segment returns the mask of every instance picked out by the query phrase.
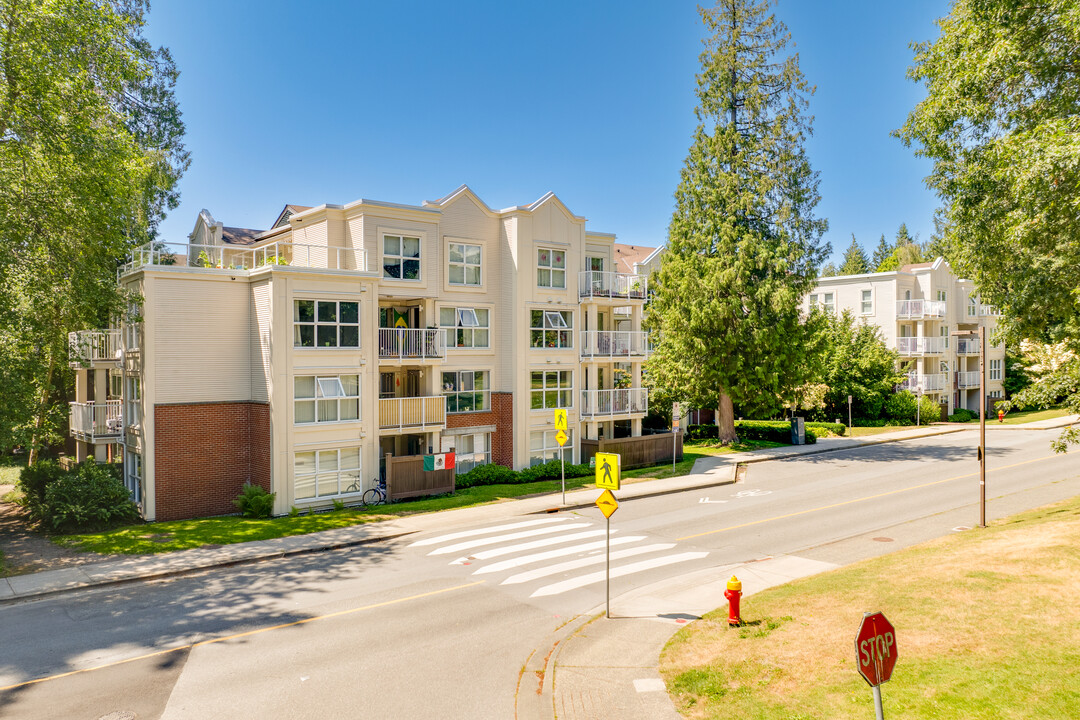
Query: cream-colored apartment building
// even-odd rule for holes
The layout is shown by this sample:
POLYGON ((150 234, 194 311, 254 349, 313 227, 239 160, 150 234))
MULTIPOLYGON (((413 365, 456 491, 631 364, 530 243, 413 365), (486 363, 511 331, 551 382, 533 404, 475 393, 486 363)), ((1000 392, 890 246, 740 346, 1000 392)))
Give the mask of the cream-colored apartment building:
POLYGON ((958 408, 979 410, 979 345, 976 335, 954 336, 955 332, 973 332, 982 326, 987 339, 986 388, 988 398, 1002 398, 1005 368, 1005 345, 993 345, 992 336, 997 324, 997 311, 992 307, 983 305, 971 281, 957 278, 946 261, 940 257, 932 262, 905 266, 897 271, 818 278, 816 287, 805 300, 804 311, 818 305, 830 312, 850 311, 857 320, 878 326, 888 347, 897 350, 905 377, 901 387, 929 396, 952 411, 958 408))
POLYGON ((77 371, 77 400, 71 405, 71 430, 82 458, 123 456, 126 482, 150 520, 228 513, 243 482, 257 483, 276 493, 275 513, 354 500, 377 481, 386 458, 455 450, 460 472, 487 461, 520 468, 565 454, 568 462, 580 459, 578 439, 638 435, 649 404, 640 374, 649 346, 641 325, 647 278, 617 270, 615 236, 586 229, 586 222, 550 193, 531 204, 493 211, 465 185, 440 200, 409 205, 363 199, 344 205, 286 206, 268 231, 226 227, 203 210, 186 244, 153 243, 137 250, 119 273, 119 284, 139 298, 118 328, 71 334, 71 360, 77 371), (567 408, 571 437, 562 450, 555 439, 554 409, 567 408))

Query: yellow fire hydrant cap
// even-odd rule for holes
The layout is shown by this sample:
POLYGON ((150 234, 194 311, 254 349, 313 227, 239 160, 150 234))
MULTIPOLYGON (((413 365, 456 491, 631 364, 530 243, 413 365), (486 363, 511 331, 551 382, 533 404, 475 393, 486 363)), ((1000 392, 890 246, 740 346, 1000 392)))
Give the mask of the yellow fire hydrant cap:
POLYGON ((742 584, 740 580, 734 575, 732 575, 727 584, 727 589, 733 591, 742 591, 742 584))

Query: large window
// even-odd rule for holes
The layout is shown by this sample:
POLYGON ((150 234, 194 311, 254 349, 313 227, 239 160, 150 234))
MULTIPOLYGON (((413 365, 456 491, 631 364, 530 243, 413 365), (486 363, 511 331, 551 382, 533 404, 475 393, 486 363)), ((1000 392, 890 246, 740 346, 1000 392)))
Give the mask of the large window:
POLYGON ((360 464, 360 447, 346 448, 295 453, 294 462, 294 495, 297 500, 321 498, 363 492, 363 487, 360 464))
POLYGON ((330 301, 294 300, 294 347, 359 347, 359 303, 354 301, 346 302, 330 301))
POLYGON ((989 362, 989 381, 1000 381, 1002 378, 1002 359, 991 359, 989 362))
POLYGON ((562 289, 566 287, 565 271, 566 263, 566 256, 564 251, 545 248, 537 248, 537 285, 541 287, 557 288, 562 289))
POLYGON ((443 436, 443 451, 449 451, 450 446, 454 449, 456 470, 459 475, 467 472, 477 466, 491 463, 490 446, 490 433, 473 434, 450 436, 443 436))
POLYGON ((530 466, 541 464, 550 460, 558 460, 562 452, 566 463, 573 463, 573 453, 574 433, 572 429, 567 431, 569 438, 564 446, 560 447, 556 439, 556 431, 552 430, 530 432, 530 447, 529 456, 530 466))
POLYGON ((359 390, 358 375, 342 375, 340 376, 298 376, 294 378, 294 422, 298 424, 352 421, 359 419, 359 390))
POLYGON ((140 426, 142 418, 142 406, 141 381, 139 377, 131 376, 126 376, 127 392, 125 400, 125 412, 127 416, 126 424, 129 426, 140 426))
POLYGON ((446 342, 448 347, 489 348, 489 310, 482 308, 440 307, 440 326, 448 329, 446 342))
POLYGON ((392 235, 383 235, 383 277, 388 278, 408 280, 420 280, 420 275, 421 242, 419 237, 392 235))
POLYGON ((488 376, 487 371, 463 371, 442 372, 442 385, 443 393, 446 397, 446 412, 451 413, 473 412, 490 410, 490 398, 488 376))
POLYGON ((531 373, 531 409, 548 409, 572 407, 573 388, 572 377, 572 371, 558 370, 560 371, 551 370, 547 371, 535 371, 531 373))
POLYGON ((532 310, 531 315, 531 325, 530 340, 532 348, 573 348, 573 313, 569 311, 550 311, 532 310))
POLYGON ((458 243, 449 243, 449 283, 455 285, 477 286, 481 285, 481 246, 458 243))
POLYGON ((809 303, 811 310, 815 307, 819 306, 826 312, 831 313, 835 311, 835 298, 834 293, 825 293, 821 294, 810 294, 809 299, 809 303))

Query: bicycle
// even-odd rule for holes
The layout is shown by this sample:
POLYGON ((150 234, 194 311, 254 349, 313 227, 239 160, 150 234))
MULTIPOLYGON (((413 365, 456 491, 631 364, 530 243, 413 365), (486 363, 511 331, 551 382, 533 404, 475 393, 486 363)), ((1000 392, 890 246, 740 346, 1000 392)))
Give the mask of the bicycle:
POLYGON ((361 500, 364 507, 378 505, 387 503, 386 485, 385 480, 380 479, 376 479, 376 485, 363 493, 361 500))

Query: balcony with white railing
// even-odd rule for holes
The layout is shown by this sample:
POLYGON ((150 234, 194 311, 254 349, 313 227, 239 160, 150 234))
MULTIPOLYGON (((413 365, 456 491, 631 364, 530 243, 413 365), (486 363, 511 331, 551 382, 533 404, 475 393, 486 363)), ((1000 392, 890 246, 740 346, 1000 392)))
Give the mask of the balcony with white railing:
POLYGON ((379 358, 386 360, 424 360, 445 358, 446 334, 445 329, 379 328, 379 358))
POLYGON ((961 371, 956 373, 957 387, 959 389, 967 389, 978 388, 980 385, 980 373, 977 371, 961 371))
POLYGON ((901 337, 897 339, 897 350, 901 356, 914 356, 942 354, 945 350, 945 338, 941 337, 901 337))
POLYGON ((937 392, 946 390, 946 374, 942 373, 936 374, 925 374, 914 372, 906 374, 900 384, 900 389, 915 392, 920 391, 924 393, 929 392, 937 392))
POLYGON ((585 358, 616 358, 643 357, 647 356, 650 350, 648 333, 643 331, 581 331, 580 357, 585 358))
POLYGON ((598 271, 584 271, 579 273, 579 298, 588 298, 645 299, 647 292, 647 277, 638 275, 598 271))
POLYGON ((105 402, 91 403, 82 403, 74 402, 70 403, 70 434, 77 439, 92 443, 121 440, 122 434, 122 425, 121 400, 109 400, 105 402))
POLYGON ((581 417, 588 418, 607 417, 638 414, 644 414, 648 412, 648 388, 621 388, 602 390, 582 390, 582 398, 581 417))
POLYGON ((979 304, 979 315, 985 317, 996 317, 1001 315, 1001 311, 993 305, 983 305, 979 304))
POLYGON ((914 319, 941 318, 945 317, 947 310, 947 302, 918 299, 914 300, 903 300, 897 301, 897 319, 914 319))
POLYGON ((103 363, 110 365, 117 365, 121 359, 121 330, 94 330, 72 332, 68 334, 69 356, 69 363, 75 367, 92 367, 96 364, 103 363))
POLYGON ((379 430, 438 430, 444 428, 446 423, 446 396, 434 396, 391 398, 379 398, 379 430))
POLYGON ((972 339, 957 339, 957 354, 962 356, 979 355, 979 341, 972 339))
POLYGON ((338 270, 365 271, 367 266, 365 251, 361 248, 332 247, 282 242, 276 242, 254 247, 223 245, 202 245, 182 243, 151 242, 143 245, 132 251, 128 262, 119 269, 121 275, 151 266, 175 266, 193 268, 216 269, 243 272, 270 265, 338 270))

